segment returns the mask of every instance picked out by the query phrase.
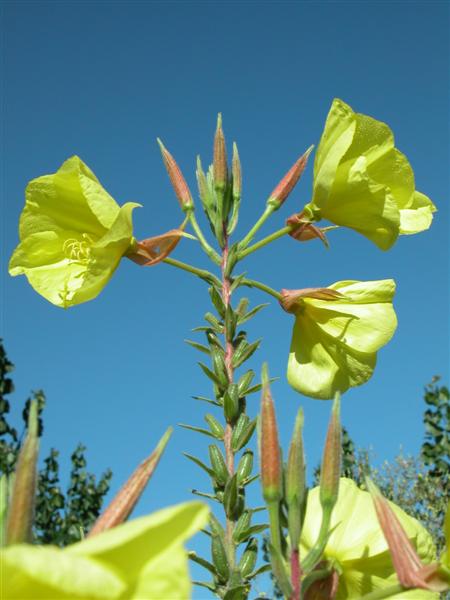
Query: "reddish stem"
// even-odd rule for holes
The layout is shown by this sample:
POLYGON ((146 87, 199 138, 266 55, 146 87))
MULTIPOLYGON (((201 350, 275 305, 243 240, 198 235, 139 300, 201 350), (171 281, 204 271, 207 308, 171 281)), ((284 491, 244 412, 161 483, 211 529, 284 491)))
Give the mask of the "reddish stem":
MULTIPOLYGON (((231 293, 230 288, 230 282, 229 278, 226 274, 228 255, 228 238, 225 232, 225 243, 222 255, 222 298, 226 308, 229 306, 231 293)), ((234 472, 234 454, 231 443, 233 428, 228 422, 225 429, 224 442, 226 461, 230 477, 234 472)), ((229 383, 233 383, 233 370, 232 361, 234 350, 232 342, 228 340, 228 333, 225 324, 224 328, 225 344, 225 364, 229 383)), ((227 540, 230 553, 234 557, 234 548, 232 536, 234 527, 234 523, 227 516, 226 525, 227 540)))
POLYGON ((291 564, 291 579, 292 587, 293 591, 290 600, 301 600, 301 573, 299 551, 298 549, 293 549, 291 552, 291 556, 290 560, 291 564))

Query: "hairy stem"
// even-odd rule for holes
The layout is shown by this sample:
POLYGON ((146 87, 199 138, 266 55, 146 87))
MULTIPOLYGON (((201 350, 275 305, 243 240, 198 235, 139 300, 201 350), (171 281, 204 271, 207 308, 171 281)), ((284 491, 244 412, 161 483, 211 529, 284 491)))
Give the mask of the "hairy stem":
MULTIPOLYGON (((246 248, 253 238, 258 231, 274 211, 275 207, 268 205, 261 216, 253 226, 242 240, 241 239, 240 246, 242 248, 246 248)), ((243 252, 241 256, 245 255, 243 252)))
POLYGON ((170 265, 195 275, 205 280, 210 283, 214 283, 220 286, 221 284, 220 280, 214 275, 208 271, 203 269, 198 268, 178 260, 172 258, 166 257, 162 262, 170 265))
POLYGON ((249 287, 254 287, 274 297, 280 302, 282 298, 281 294, 269 286, 258 281, 245 278, 241 281, 240 285, 243 285, 249 287))
MULTIPOLYGON (((231 284, 229 276, 225 274, 227 273, 228 250, 228 237, 224 226, 224 246, 222 256, 222 298, 226 309, 230 305, 231 291, 231 284)), ((231 423, 226 423, 224 438, 225 455, 228 471, 231 477, 234 473, 234 454, 231 443, 233 429, 231 423)), ((234 348, 227 331, 226 324, 224 324, 225 350, 225 363, 229 384, 233 382, 234 373, 232 363, 234 348)), ((226 516, 226 532, 229 560, 234 566, 235 558, 235 551, 233 539, 234 522, 226 516)))

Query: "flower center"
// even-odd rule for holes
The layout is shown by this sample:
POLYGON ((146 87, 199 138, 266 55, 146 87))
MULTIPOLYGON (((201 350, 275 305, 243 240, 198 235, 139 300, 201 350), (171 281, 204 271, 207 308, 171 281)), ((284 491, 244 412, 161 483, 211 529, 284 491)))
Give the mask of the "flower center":
POLYGON ((94 243, 91 237, 87 234, 83 232, 82 237, 84 239, 80 240, 75 238, 70 238, 65 241, 63 245, 63 251, 66 257, 74 261, 83 262, 87 262, 90 257, 91 250, 90 246, 94 243))

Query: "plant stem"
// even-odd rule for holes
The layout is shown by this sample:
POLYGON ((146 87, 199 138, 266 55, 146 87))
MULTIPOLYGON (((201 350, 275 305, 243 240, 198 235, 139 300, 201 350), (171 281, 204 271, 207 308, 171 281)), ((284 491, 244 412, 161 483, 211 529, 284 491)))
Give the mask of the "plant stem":
MULTIPOLYGON (((224 225, 224 246, 222 256, 222 298, 226 309, 229 308, 231 295, 231 284, 229 276, 225 274, 227 273, 228 250, 228 236, 224 225)), ((231 443, 233 428, 231 424, 227 422, 225 428, 224 439, 225 455, 228 471, 231 478, 234 473, 234 454, 231 443)), ((229 384, 233 382, 234 371, 232 363, 234 348, 227 330, 226 323, 224 323, 225 351, 225 363, 229 384)), ((235 561, 235 548, 233 538, 234 522, 226 516, 226 536, 228 548, 228 557, 233 568, 235 561)))
POLYGON ((280 525, 279 518, 279 502, 269 502, 267 506, 269 515, 270 528, 271 542, 273 546, 278 552, 280 555, 282 554, 281 549, 280 525))
POLYGON ((206 270, 201 269, 175 259, 167 257, 162 262, 178 268, 188 272, 197 276, 211 283, 214 282, 215 284, 220 286, 221 284, 220 280, 210 272, 206 270))
POLYGON ((322 556, 324 550, 328 540, 329 529, 332 510, 323 510, 321 525, 317 541, 305 558, 302 564, 304 573, 312 570, 322 556))
POLYGON ((246 278, 241 281, 240 285, 244 285, 248 287, 254 287, 261 290, 277 299, 279 301, 281 301, 282 297, 280 293, 265 284, 262 283, 255 280, 248 279, 246 278))
POLYGON ((281 237, 289 233, 294 227, 290 225, 278 230, 251 246, 243 250, 239 254, 239 259, 243 259, 250 254, 272 242, 281 237))
POLYGON ((189 213, 189 220, 194 231, 203 249, 213 262, 220 266, 221 260, 219 255, 209 244, 206 240, 196 219, 195 214, 192 209, 189 213))
POLYGON ((246 248, 253 238, 258 231, 273 212, 274 212, 275 208, 269 205, 265 209, 261 216, 241 241, 239 245, 243 248, 246 248))
POLYGON ((293 591, 292 595, 291 600, 301 600, 301 576, 300 559, 298 547, 291 550, 290 564, 291 562, 291 583, 293 591))
POLYGON ((405 588, 400 584, 395 584, 395 585, 380 589, 374 591, 361 597, 361 600, 380 600, 386 598, 388 598, 405 591, 405 588))

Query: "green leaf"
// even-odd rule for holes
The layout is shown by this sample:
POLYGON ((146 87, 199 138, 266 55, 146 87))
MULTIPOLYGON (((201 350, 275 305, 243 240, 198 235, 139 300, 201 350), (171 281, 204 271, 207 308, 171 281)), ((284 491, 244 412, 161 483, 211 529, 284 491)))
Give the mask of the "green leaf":
POLYGON ((191 346, 196 349, 208 355, 210 355, 210 349, 207 347, 194 341, 190 341, 192 340, 185 339, 184 341, 191 346))
POLYGON ((265 303, 258 305, 238 319, 238 324, 240 325, 246 322, 252 318, 254 316, 261 310, 266 307, 270 305, 269 303, 265 303))
POLYGON ((212 433, 212 432, 203 428, 193 426, 185 424, 179 423, 178 425, 183 428, 200 433, 206 435, 215 439, 215 437, 212 433))
POLYGON ((214 477, 214 472, 204 463, 199 459, 196 457, 185 452, 183 452, 183 455, 190 460, 196 464, 206 472, 210 477, 214 477))

